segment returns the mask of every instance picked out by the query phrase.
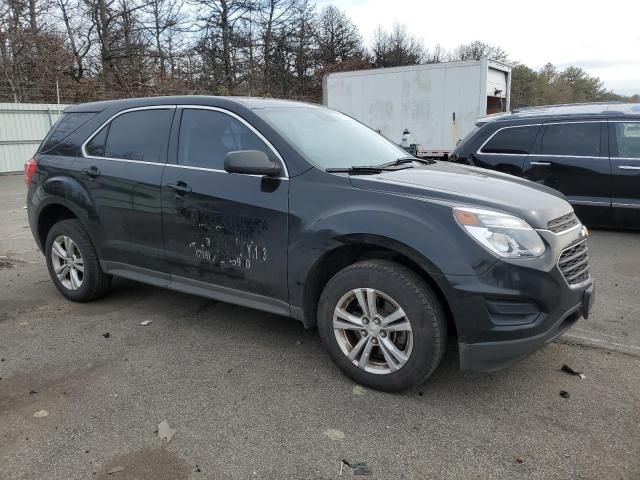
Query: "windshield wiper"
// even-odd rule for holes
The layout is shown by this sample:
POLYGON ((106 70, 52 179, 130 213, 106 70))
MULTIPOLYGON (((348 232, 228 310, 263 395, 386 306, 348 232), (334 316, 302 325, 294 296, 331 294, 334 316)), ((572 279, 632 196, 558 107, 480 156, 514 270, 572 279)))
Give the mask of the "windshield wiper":
POLYGON ((327 168, 325 171, 329 173, 339 173, 362 174, 373 174, 380 173, 385 170, 389 170, 390 169, 378 166, 353 166, 349 167, 327 168))
POLYGON ((346 173, 358 175, 359 174, 373 174, 380 173, 384 171, 395 171, 404 169, 412 167, 408 166, 402 166, 402 164, 397 164, 393 163, 376 166, 353 166, 349 167, 327 168, 325 171, 329 173, 346 173))
POLYGON ((378 166, 381 167, 389 167, 393 166, 409 164, 415 162, 417 162, 428 165, 435 163, 435 160, 429 160, 421 158, 413 157, 402 157, 392 161, 378 166))

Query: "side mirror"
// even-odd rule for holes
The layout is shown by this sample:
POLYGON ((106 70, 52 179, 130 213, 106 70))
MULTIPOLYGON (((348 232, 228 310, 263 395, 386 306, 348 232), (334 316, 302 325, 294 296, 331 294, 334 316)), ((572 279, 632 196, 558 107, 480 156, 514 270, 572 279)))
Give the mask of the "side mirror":
POLYGON ((232 173, 258 175, 274 177, 281 175, 281 167, 278 163, 271 161, 265 152, 258 150, 240 150, 230 152, 226 154, 224 164, 225 171, 232 173))

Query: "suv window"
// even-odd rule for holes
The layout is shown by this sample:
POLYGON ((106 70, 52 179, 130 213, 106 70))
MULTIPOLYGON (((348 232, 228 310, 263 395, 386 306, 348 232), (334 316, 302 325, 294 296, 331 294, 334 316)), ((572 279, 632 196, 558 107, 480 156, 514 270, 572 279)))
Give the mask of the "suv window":
POLYGON ((180 133, 178 163, 184 165, 223 170, 225 157, 228 152, 240 150, 261 150, 271 157, 272 153, 263 141, 241 122, 231 116, 221 112, 201 109, 185 109, 182 114, 180 133))
POLYGON ((539 124, 534 126, 508 127, 499 131, 482 147, 481 153, 529 154, 536 137, 540 128, 539 124))
POLYGON ((600 156, 600 123, 594 122, 592 123, 572 123, 552 124, 546 125, 541 144, 541 153, 551 155, 590 156, 600 156))
POLYGON ((615 136, 617 148, 617 152, 614 156, 625 158, 640 158, 640 122, 630 123, 614 123, 615 136))
POLYGON ((96 115, 98 113, 92 112, 81 112, 77 113, 62 113, 40 147, 39 151, 44 153, 50 150, 63 140, 65 138, 83 125, 96 115))
POLYGON ((86 146, 86 151, 89 155, 123 159, 147 161, 152 162, 164 162, 163 150, 166 146, 167 139, 169 134, 171 119, 171 109, 150 109, 128 112, 116 117, 97 134, 86 146))

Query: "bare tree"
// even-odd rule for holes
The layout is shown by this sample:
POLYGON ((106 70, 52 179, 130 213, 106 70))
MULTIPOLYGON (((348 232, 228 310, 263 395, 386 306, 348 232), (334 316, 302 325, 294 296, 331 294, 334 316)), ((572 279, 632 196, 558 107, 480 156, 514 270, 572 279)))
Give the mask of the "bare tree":
POLYGON ((508 55, 506 51, 500 47, 492 45, 477 40, 467 44, 462 44, 452 51, 450 55, 450 60, 458 60, 462 61, 467 60, 479 60, 484 57, 503 62, 508 62, 508 55))
POLYGON ((344 12, 333 6, 327 6, 320 13, 317 24, 316 37, 318 52, 318 56, 321 63, 326 64, 333 64, 345 61, 354 58, 362 58, 364 55, 364 48, 362 43, 362 39, 357 28, 344 12))
POLYGON ((376 30, 372 44, 373 62, 377 67, 389 67, 418 64, 426 60, 426 51, 421 40, 409 33, 405 25, 396 22, 389 33, 380 26, 376 30))

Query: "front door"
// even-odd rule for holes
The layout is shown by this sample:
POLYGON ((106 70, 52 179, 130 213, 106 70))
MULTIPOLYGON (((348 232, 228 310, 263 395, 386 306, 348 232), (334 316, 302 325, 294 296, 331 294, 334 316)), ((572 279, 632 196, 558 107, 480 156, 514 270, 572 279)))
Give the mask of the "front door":
POLYGON ((612 181, 612 197, 613 217, 617 224, 636 228, 640 227, 640 121, 610 121, 609 126, 609 134, 611 149, 612 181))
POLYGON ((180 126, 175 163, 167 165, 162 179, 162 211, 165 255, 176 288, 194 291, 232 301, 240 295, 249 306, 253 300, 263 308, 282 314, 288 308, 287 269, 288 213, 288 179, 226 173, 223 160, 228 152, 240 150, 263 150, 274 160, 282 162, 278 155, 252 127, 235 115, 220 109, 186 107, 178 111, 180 126))
POLYGON ((606 220, 610 212, 611 171, 608 153, 608 143, 606 131, 606 122, 593 121, 569 122, 547 123, 543 126, 543 130, 525 164, 524 176, 533 181, 544 184, 557 190, 564 194, 572 205, 583 222, 589 224, 599 224, 606 220))

